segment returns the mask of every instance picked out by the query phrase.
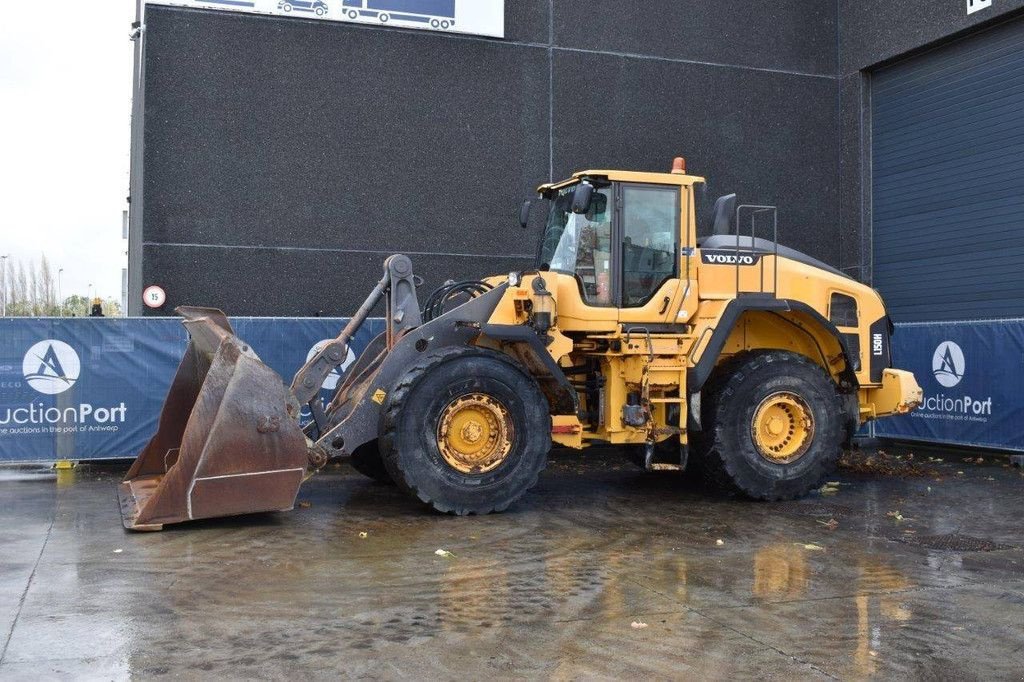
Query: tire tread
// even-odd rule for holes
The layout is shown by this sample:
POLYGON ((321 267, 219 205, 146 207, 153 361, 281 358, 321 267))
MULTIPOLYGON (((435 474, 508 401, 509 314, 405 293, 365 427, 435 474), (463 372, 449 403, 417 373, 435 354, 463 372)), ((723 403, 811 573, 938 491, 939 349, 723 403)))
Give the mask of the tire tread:
MULTIPOLYGON (((818 374, 834 388, 834 384, 821 367, 804 356, 786 351, 746 351, 730 358, 717 369, 704 388, 703 418, 706 429, 696 438, 699 448, 698 465, 705 480, 710 486, 726 492, 763 500, 788 500, 802 496, 809 491, 806 484, 798 485, 791 481, 776 481, 769 483, 744 466, 740 457, 728 451, 724 435, 726 429, 736 428, 735 424, 724 424, 719 414, 751 374, 773 365, 807 368, 818 374)), ((834 390, 835 397, 825 408, 830 430, 836 430, 839 436, 834 443, 825 445, 829 452, 817 458, 813 467, 799 480, 820 482, 836 468, 841 451, 849 432, 848 410, 844 409, 844 397, 834 390)))

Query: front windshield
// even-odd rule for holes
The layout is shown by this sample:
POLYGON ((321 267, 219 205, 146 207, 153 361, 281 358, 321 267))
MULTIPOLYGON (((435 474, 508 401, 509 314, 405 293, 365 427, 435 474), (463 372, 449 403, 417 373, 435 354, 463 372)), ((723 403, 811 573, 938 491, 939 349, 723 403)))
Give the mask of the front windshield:
POLYGON ((611 203, 611 187, 595 189, 590 210, 585 214, 575 214, 570 210, 576 185, 561 189, 552 199, 541 250, 540 268, 576 276, 580 282, 585 301, 591 305, 611 305, 610 267, 611 227, 611 212, 607 210, 611 203))

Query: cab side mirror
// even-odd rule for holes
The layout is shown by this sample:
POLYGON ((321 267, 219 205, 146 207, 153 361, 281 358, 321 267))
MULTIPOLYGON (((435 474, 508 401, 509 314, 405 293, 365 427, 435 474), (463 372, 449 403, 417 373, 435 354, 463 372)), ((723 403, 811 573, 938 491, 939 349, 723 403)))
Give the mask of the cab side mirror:
POLYGON ((526 199, 520 207, 519 216, 519 222, 522 228, 526 229, 528 225, 532 201, 526 199))
POLYGON ((573 194, 573 199, 571 209, 572 213, 577 214, 586 214, 589 210, 593 194, 594 187, 589 182, 581 182, 576 188, 573 194))

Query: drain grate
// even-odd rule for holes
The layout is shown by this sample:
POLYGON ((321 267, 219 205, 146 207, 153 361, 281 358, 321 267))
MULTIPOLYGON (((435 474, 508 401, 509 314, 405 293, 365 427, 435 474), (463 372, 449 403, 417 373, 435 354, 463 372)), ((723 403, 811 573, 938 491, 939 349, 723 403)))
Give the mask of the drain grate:
POLYGON ((952 533, 937 535, 903 535, 892 539, 899 542, 935 550, 967 552, 983 552, 1014 549, 1012 545, 997 543, 993 541, 952 533))

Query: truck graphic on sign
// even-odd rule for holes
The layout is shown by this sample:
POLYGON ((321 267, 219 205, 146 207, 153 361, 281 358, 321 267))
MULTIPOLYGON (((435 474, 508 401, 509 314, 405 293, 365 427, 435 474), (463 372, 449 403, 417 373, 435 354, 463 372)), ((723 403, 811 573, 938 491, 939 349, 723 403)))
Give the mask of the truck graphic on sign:
POLYGON ((278 9, 287 12, 297 11, 314 13, 318 16, 324 16, 328 11, 328 6, 324 0, 279 0, 278 5, 278 9))
POLYGON ((392 20, 428 24, 433 28, 446 29, 455 25, 455 0, 343 0, 343 11, 349 19, 374 18, 385 24, 392 20))

